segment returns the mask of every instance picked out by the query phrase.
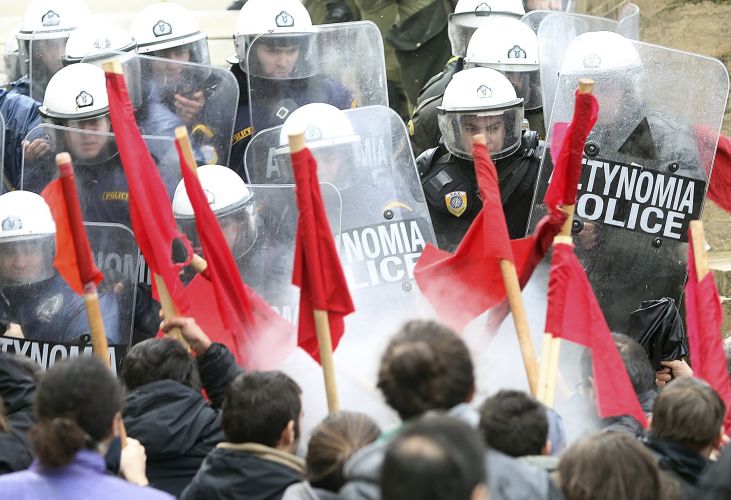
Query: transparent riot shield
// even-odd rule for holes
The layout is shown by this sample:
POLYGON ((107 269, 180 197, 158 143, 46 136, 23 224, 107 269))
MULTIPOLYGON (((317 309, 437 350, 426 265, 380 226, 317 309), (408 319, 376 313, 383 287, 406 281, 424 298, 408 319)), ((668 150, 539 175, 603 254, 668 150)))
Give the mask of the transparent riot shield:
MULTIPOLYGON (((26 268, 28 277, 0 275, 0 289, 4 299, 0 305, 0 327, 4 333, 0 338, 1 350, 19 353, 29 357, 44 369, 52 366, 58 360, 92 353, 91 337, 83 298, 74 292, 52 266, 53 252, 53 239, 49 237, 23 242, 24 255, 36 253, 39 258, 34 260, 37 269, 26 268)), ((140 262, 138 249, 132 232, 122 225, 110 224, 84 223, 95 263, 105 276, 98 288, 99 301, 112 366, 118 369, 131 344, 134 314, 136 285, 140 262)), ((13 243, 1 243, 0 252, 12 258, 13 243)))
MULTIPOLYGON (((26 138, 29 146, 25 148, 20 183, 21 189, 39 193, 58 175, 54 157, 60 152, 70 152, 73 161, 82 212, 85 221, 116 223, 130 226, 128 188, 115 137, 112 132, 99 132, 65 127, 49 124, 41 124, 30 132, 26 138)), ((145 137, 144 138, 171 197, 181 177, 179 161, 173 140, 166 137, 145 137)))
POLYGON ((9 190, 12 185, 12 181, 5 176, 4 164, 5 156, 5 126, 4 119, 0 113, 0 179, 2 179, 2 184, 0 184, 0 194, 1 194, 9 190))
POLYGON ((30 96, 39 103, 43 103, 46 88, 52 76, 63 67, 63 57, 66 43, 69 33, 51 32, 35 32, 33 38, 20 44, 24 53, 23 57, 27 58, 29 62, 30 96), (26 49, 28 53, 24 54, 26 49))
POLYGON ((384 54, 381 36, 376 25, 368 21, 315 26, 310 32, 261 35, 251 41, 247 53, 246 71, 248 76, 251 123, 256 132, 282 124, 292 111, 306 104, 318 102, 327 103, 341 109, 374 105, 388 105, 384 54))
MULTIPOLYGON (((584 265, 600 304, 613 331, 626 332, 629 314, 645 300, 670 297, 680 302, 685 278, 689 221, 700 218, 729 89, 728 74, 722 63, 713 59, 629 40, 600 55, 587 50, 588 41, 581 37, 569 46, 558 85, 548 145, 557 123, 569 122, 573 113, 574 93, 580 78, 588 77, 596 81, 595 94, 599 103, 599 119, 587 140, 574 222, 574 239, 577 254, 584 265), (678 94, 678 75, 682 75, 682 93, 678 94)), ((543 200, 553 167, 550 151, 543 158, 530 224, 534 226, 545 211, 543 200)))
POLYGON ((587 32, 605 31, 616 32, 630 39, 639 40, 639 8, 630 3, 625 11, 627 15, 618 21, 607 18, 569 13, 553 13, 543 18, 538 26, 539 57, 541 65, 541 85, 543 97, 544 123, 547 129, 550 121, 554 98, 556 92, 558 76, 564 53, 569 44, 580 35, 587 32))
MULTIPOLYGON (((185 125, 190 136, 196 159, 199 164, 228 164, 235 120, 238 107, 239 88, 235 77, 229 70, 214 66, 128 53, 118 53, 116 58, 121 62, 127 85, 134 103, 137 122, 144 135, 153 136, 174 137, 175 128, 185 125)), ((100 65, 106 60, 91 56, 86 62, 100 65)))
MULTIPOLYGON (((436 241, 404 123, 395 112, 385 106, 370 106, 341 112, 347 119, 333 130, 326 123, 309 125, 305 131, 307 144, 318 163, 319 181, 334 183, 342 198, 342 230, 338 240, 341 260, 357 312, 346 318, 346 335, 339 349, 353 356, 352 367, 364 362, 361 368, 375 371, 375 361, 389 336, 407 319, 414 317, 424 304, 413 279, 413 269, 425 245, 436 241), (356 352, 367 353, 373 356, 357 357, 356 352)), ((278 127, 258 133, 248 145, 245 159, 248 177, 255 183, 272 183, 291 182, 292 173, 285 133, 278 127)))

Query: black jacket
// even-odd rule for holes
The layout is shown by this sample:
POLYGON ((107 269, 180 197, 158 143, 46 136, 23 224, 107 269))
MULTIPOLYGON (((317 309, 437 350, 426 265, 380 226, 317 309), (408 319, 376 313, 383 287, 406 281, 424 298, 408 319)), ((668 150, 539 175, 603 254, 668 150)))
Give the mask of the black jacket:
POLYGON ((224 440, 218 407, 222 400, 226 384, 240 371, 229 351, 221 344, 213 344, 209 351, 197 358, 202 380, 213 405, 209 404, 200 392, 172 380, 161 380, 137 388, 127 396, 124 421, 128 435, 138 440, 145 446, 147 458, 147 476, 153 486, 177 496, 190 482, 206 456, 220 442, 224 440))
POLYGON ((10 432, 0 432, 0 474, 18 471, 26 469, 32 461, 32 457, 27 435, 28 431, 34 422, 32 406, 36 385, 30 373, 23 368, 15 359, 15 355, 0 352, 0 395, 4 403, 6 419, 10 426, 10 432))
POLYGON ((303 461, 295 456, 262 446, 253 444, 233 445, 223 442, 208 455, 194 479, 181 495, 181 500, 215 500, 220 499, 279 500, 290 485, 302 481, 304 470, 303 461))
POLYGON ((686 499, 702 498, 702 492, 698 483, 701 473, 709 462, 697 452, 679 444, 650 437, 644 442, 657 458, 659 467, 677 482, 681 494, 681 498, 686 499))

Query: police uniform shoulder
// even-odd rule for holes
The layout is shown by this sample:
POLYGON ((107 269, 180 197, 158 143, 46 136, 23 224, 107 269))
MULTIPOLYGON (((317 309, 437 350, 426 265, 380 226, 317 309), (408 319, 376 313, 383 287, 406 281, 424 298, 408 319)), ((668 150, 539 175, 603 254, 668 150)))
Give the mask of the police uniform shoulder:
POLYGON ((428 149, 422 152, 416 159, 417 170, 422 181, 431 173, 436 162, 442 155, 444 152, 441 143, 439 146, 428 149))

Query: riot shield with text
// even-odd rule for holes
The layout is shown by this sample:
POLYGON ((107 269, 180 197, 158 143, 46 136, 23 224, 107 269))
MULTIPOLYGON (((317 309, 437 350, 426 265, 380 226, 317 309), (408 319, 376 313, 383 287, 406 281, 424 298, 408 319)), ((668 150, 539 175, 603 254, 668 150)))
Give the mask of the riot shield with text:
MULTIPOLYGON (((25 140, 31 145, 25 149, 20 182, 20 189, 39 193, 58 175, 54 157, 60 152, 69 152, 73 163, 84 221, 115 223, 130 226, 128 186, 114 134, 110 132, 99 132, 65 127, 49 124, 41 124, 30 132, 25 140)), ((181 177, 179 161, 173 140, 166 137, 153 137, 143 136, 171 197, 181 177)))
MULTIPOLYGON (((354 364, 366 363, 367 370, 375 370, 374 360, 390 335, 406 320, 415 316, 420 309, 430 315, 413 280, 413 269, 426 244, 436 241, 405 126, 399 116, 388 107, 371 106, 340 112, 348 119, 333 131, 327 128, 333 122, 311 124, 304 130, 307 144, 318 164, 319 180, 333 183, 340 193, 343 207, 342 230, 338 239, 341 260, 357 312, 346 317, 346 335, 339 349, 352 355, 354 364), (357 352, 368 353, 373 356, 356 356, 357 352)), ((260 132, 249 143, 246 154, 246 172, 253 182, 288 182, 293 176, 282 126, 260 132)))
POLYGON ((388 105, 384 52, 381 36, 376 25, 367 21, 314 26, 312 31, 300 33, 261 34, 251 42, 247 52, 246 69, 249 87, 251 123, 256 132, 282 124, 292 111, 306 104, 320 102, 330 104, 340 109, 374 105, 388 105))
MULTIPOLYGON (((599 103, 599 118, 587 140, 574 221, 574 239, 577 254, 584 265, 599 302, 613 331, 626 332, 630 313, 639 308, 643 301, 668 297, 680 301, 685 279, 689 221, 700 218, 729 89, 728 74, 722 63, 714 59, 615 37, 618 43, 607 49, 605 38, 592 50, 586 34, 573 42, 567 50, 558 84, 548 144, 558 124, 569 122, 573 113, 574 93, 580 78, 592 78, 596 83, 594 93, 599 103)), ((530 222, 532 228, 545 212, 543 199, 553 168, 550 151, 544 155, 530 222)))
POLYGON ((617 20, 600 17, 569 13, 552 13, 541 20, 537 30, 541 71, 541 86, 543 97, 544 121, 547 131, 549 126, 557 85, 559 72, 564 53, 569 44, 580 35, 587 32, 606 31, 618 33, 630 39, 639 40, 639 8, 633 4, 629 4, 622 10, 625 16, 617 20))
MULTIPOLYGON (((52 266, 54 240, 49 237, 47 241, 40 239, 22 242, 24 255, 37 255, 33 261, 34 269, 27 267, 28 276, 6 275, 0 270, 0 292, 3 298, 0 308, 0 326, 4 333, 0 338, 0 349, 7 352, 15 352, 29 357, 44 369, 52 366, 57 360, 92 353, 91 337, 83 298, 74 292, 52 266)), ((112 367, 118 370, 130 346, 134 316, 136 286, 140 263, 139 252, 132 231, 119 224, 84 223, 96 265, 105 276, 98 288, 99 301, 112 367)), ((1 243, 0 252, 12 259, 13 243, 1 243)))
MULTIPOLYGON (((144 135, 153 136, 174 137, 175 128, 186 125, 198 164, 216 164, 227 165, 230 152, 231 142, 238 105, 239 89, 235 76, 226 68, 123 52, 114 57, 121 62, 127 85, 136 107, 135 114, 140 130, 144 135)), ((83 61, 99 65, 104 61, 95 58, 83 61)))

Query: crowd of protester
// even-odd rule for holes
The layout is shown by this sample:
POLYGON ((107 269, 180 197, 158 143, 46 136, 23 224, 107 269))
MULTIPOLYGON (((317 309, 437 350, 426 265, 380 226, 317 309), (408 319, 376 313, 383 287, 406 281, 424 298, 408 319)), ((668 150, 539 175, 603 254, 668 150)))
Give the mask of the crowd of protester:
MULTIPOLYGON (((560 417, 528 394, 517 390, 499 390, 483 401, 475 401, 475 372, 467 346, 453 331, 433 321, 413 320, 395 333, 382 356, 376 385, 403 423, 395 429, 381 429, 368 415, 350 411, 332 412, 309 434, 304 457, 297 456, 306 390, 281 371, 243 371, 223 344, 213 343, 191 318, 174 318, 161 324, 164 332, 179 326, 191 352, 173 338, 150 339, 134 346, 124 361, 119 381, 95 356, 62 360, 42 374, 24 357, 0 352, 0 468, 0 499, 98 498, 267 499, 530 499, 731 499, 731 483, 727 471, 731 453, 723 447, 727 439, 722 429, 726 406, 708 383, 694 377, 687 364, 655 373, 641 347, 627 336, 615 336, 623 361, 651 423, 647 430, 628 416, 602 420, 597 418, 567 445, 560 417)), ((568 402, 589 413, 593 407, 589 358, 580 360, 586 378, 568 402)))

